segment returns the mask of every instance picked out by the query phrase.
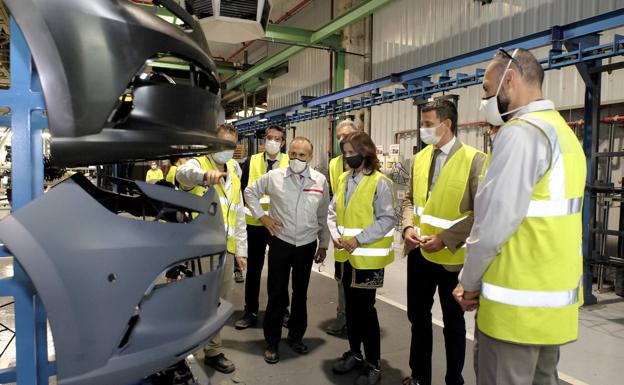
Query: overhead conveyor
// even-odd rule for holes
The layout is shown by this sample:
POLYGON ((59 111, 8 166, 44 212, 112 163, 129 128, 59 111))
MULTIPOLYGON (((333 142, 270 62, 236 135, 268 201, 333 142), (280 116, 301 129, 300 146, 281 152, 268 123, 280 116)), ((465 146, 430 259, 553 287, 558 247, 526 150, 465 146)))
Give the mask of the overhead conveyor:
POLYGON ((247 134, 264 129, 274 124, 287 125, 308 120, 341 115, 352 111, 408 99, 425 99, 433 94, 481 84, 485 70, 478 67, 472 74, 451 72, 465 67, 489 61, 499 48, 510 49, 518 48, 533 49, 551 45, 550 55, 540 60, 545 70, 559 69, 568 66, 594 62, 624 54, 624 36, 615 35, 612 42, 605 44, 598 44, 598 33, 624 25, 624 10, 622 9, 562 26, 556 26, 544 31, 406 71, 392 74, 372 81, 322 96, 311 98, 306 98, 299 103, 280 108, 234 122, 240 134, 247 134), (342 100, 363 94, 367 94, 358 99, 342 100), (397 87, 392 91, 381 90, 393 86, 397 87))

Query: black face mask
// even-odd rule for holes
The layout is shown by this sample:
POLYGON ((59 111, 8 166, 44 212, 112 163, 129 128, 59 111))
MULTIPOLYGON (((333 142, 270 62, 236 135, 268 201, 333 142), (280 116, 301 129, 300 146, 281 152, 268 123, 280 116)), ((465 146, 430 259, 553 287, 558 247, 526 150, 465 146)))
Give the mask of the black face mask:
POLYGON ((344 158, 346 162, 351 169, 356 169, 361 165, 364 160, 364 157, 360 154, 358 154, 353 156, 344 158))

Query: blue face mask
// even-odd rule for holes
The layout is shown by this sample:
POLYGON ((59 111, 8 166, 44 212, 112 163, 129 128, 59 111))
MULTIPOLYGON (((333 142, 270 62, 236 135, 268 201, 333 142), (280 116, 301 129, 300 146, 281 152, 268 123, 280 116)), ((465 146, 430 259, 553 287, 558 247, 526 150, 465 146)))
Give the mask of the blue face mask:
POLYGON ((233 157, 234 151, 235 150, 226 150, 224 151, 223 151, 212 154, 213 159, 218 163, 220 164, 224 164, 228 162, 233 157))

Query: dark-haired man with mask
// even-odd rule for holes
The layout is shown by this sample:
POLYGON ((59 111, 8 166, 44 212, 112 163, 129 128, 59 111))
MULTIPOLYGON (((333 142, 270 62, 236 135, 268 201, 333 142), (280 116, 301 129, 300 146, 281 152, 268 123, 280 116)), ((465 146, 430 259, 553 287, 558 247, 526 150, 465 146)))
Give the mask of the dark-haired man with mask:
POLYGON ((581 212, 586 174, 586 161, 580 143, 551 101, 542 98, 543 68, 531 53, 522 49, 517 49, 511 54, 501 50, 489 64, 484 75, 482 109, 489 124, 500 127, 494 138, 490 163, 475 199, 474 225, 467 243, 466 261, 455 296, 464 309, 473 310, 478 307, 477 324, 478 349, 476 355, 478 383, 482 385, 507 384, 557 385, 559 346, 576 340, 578 332, 578 308, 582 301, 582 227, 581 212))
POLYGON ((264 334, 267 345, 264 356, 265 361, 271 365, 278 362, 283 317, 288 303, 288 289, 290 277, 292 272, 292 291, 291 314, 288 324, 288 333, 287 342, 296 353, 306 354, 309 348, 302 342, 307 326, 307 292, 313 260, 320 264, 325 258, 329 240, 327 221, 329 198, 329 189, 325 176, 307 165, 312 160, 313 148, 312 143, 305 137, 295 137, 289 147, 289 168, 273 170, 262 176, 245 190, 246 201, 254 218, 260 222, 272 235, 269 242, 267 291, 268 299, 264 322, 264 334), (266 195, 270 196, 271 204, 267 214, 261 205, 261 197, 266 195))
POLYGON ((415 156, 403 217, 403 233, 405 241, 405 254, 408 254, 408 317, 412 325, 410 357, 411 376, 403 380, 404 385, 431 385, 432 349, 432 318, 431 311, 436 290, 440 299, 444 322, 444 335, 447 369, 445 380, 447 385, 460 385, 464 383, 462 372, 465 356, 465 323, 462 309, 454 300, 452 293, 458 282, 458 275, 464 261, 464 245, 473 223, 472 211, 474 199, 485 159, 485 154, 461 142, 455 137, 457 126, 457 110, 455 104, 448 100, 437 100, 421 107, 421 119, 420 138, 427 146, 415 156))
MULTIPOLYGON (((245 303, 244 314, 235 324, 236 329, 245 329, 256 325, 259 306, 259 296, 262 272, 264 264, 266 248, 271 235, 267 229, 257 220, 253 216, 248 205, 245 206, 245 216, 247 225, 248 245, 248 262, 245 283, 245 303)), ((266 131, 264 139, 265 151, 259 153, 249 157, 242 167, 241 186, 243 192, 248 185, 252 185, 259 178, 272 170, 288 168, 289 160, 288 156, 280 151, 285 144, 285 130, 279 126, 270 126, 266 131)), ((260 202, 266 214, 270 206, 270 196, 262 196, 260 202)))

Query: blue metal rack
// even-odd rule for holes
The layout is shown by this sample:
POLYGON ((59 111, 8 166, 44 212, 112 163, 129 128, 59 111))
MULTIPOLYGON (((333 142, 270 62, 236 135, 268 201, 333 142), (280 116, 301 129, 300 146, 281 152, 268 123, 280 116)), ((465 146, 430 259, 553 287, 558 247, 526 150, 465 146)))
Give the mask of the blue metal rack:
POLYGON ((299 103, 266 112, 235 122, 239 134, 248 134, 275 124, 286 125, 298 122, 339 115, 352 111, 408 99, 426 99, 432 94, 481 84, 485 70, 480 68, 471 74, 458 73, 451 77, 450 71, 490 60, 499 48, 511 49, 516 48, 532 49, 550 45, 552 49, 548 58, 540 60, 546 70, 559 69, 568 66, 595 62, 599 60, 624 54, 624 37, 616 35, 611 43, 602 45, 596 43, 590 45, 587 36, 596 36, 601 31, 624 25, 624 9, 622 9, 563 26, 556 26, 541 32, 421 67, 390 75, 356 86, 315 98, 308 98, 299 103), (341 100, 369 92, 371 96, 363 96, 359 99, 341 102, 341 100), (393 85, 398 85, 393 91, 379 91, 393 85), (571 44, 581 40, 581 44, 571 44), (437 81, 432 80, 437 74, 437 81))
MULTIPOLYGON (((43 152, 42 129, 48 125, 43 112, 45 104, 38 76, 33 68, 30 51, 20 30, 13 18, 10 19, 11 87, 7 90, 0 90, 0 105, 10 107, 10 116, 4 116, 1 123, 12 127, 12 206, 14 210, 20 208, 43 193, 43 152)), ((54 364, 48 362, 47 339, 47 322, 45 309, 30 280, 18 262, 13 260, 14 276, 0 279, 0 296, 11 296, 15 298, 16 368, 0 370, 0 383, 16 382, 20 385, 48 384, 48 377, 54 375, 56 371, 54 364)), ((8 250, 0 248, 0 256, 11 256, 8 250)))

